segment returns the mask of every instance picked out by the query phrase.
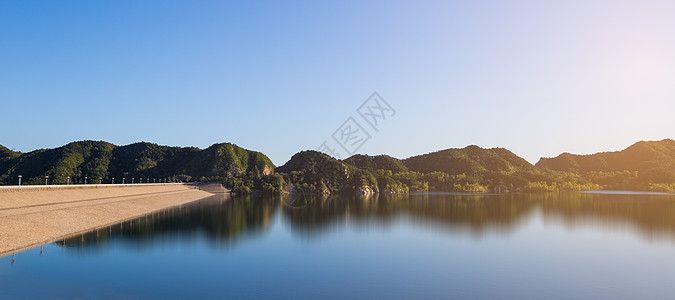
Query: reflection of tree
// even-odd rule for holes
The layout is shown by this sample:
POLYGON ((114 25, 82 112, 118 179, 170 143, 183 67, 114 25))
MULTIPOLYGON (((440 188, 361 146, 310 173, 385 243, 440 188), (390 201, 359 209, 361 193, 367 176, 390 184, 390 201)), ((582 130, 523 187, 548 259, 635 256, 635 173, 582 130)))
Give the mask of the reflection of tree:
POLYGON ((554 194, 527 195, 528 199, 532 199, 541 205, 545 218, 558 217, 570 225, 580 223, 613 226, 619 225, 630 226, 637 229, 648 236, 658 234, 669 235, 675 238, 675 196, 663 195, 615 195, 568 193, 554 194))
POLYGON ((229 199, 218 196, 179 207, 158 212, 143 217, 67 239, 58 243, 70 247, 83 247, 101 245, 115 238, 136 247, 150 246, 154 243, 179 242, 183 239, 204 235, 215 245, 231 246, 247 236, 262 234, 268 229, 278 209, 293 231, 308 236, 320 236, 336 228, 347 225, 359 228, 375 227, 387 228, 402 220, 407 220, 417 225, 430 226, 456 232, 463 232, 480 235, 489 232, 503 233, 512 231, 534 213, 542 213, 547 220, 559 220, 571 225, 583 225, 604 226, 613 230, 631 227, 650 237, 659 234, 675 238, 675 196, 635 195, 607 195, 572 193, 545 193, 538 194, 482 195, 381 195, 377 197, 362 199, 341 196, 337 197, 310 199, 309 205, 298 208, 281 204, 289 200, 272 197, 244 197, 229 199))
POLYGON ((153 213, 142 217, 66 239, 57 243, 67 247, 84 247, 105 244, 110 240, 119 239, 132 245, 141 247, 150 245, 156 242, 176 241, 178 238, 193 237, 203 233, 212 242, 219 245, 232 245, 246 235, 254 235, 263 233, 269 226, 272 218, 278 206, 277 201, 271 198, 259 198, 241 197, 233 199, 228 199, 221 195, 212 197, 185 205, 153 213))
POLYGON ((301 209, 282 207, 282 211, 296 232, 310 236, 319 235, 343 224, 387 226, 400 217, 406 217, 416 223, 424 225, 433 225, 450 230, 481 234, 487 231, 507 232, 511 231, 530 214, 540 209, 545 218, 559 218, 568 224, 601 225, 615 229, 622 229, 628 226, 636 228, 646 235, 665 234, 675 237, 675 196, 649 195, 609 195, 572 193, 514 194, 498 196, 480 195, 387 195, 369 199, 344 198, 330 198, 322 201, 318 200, 311 205, 301 209))
POLYGON ((334 227, 347 222, 358 225, 365 225, 386 226, 401 217, 406 217, 414 222, 430 225, 438 225, 444 228, 454 230, 464 230, 476 233, 480 233, 488 228, 503 231, 512 230, 516 224, 535 204, 530 201, 514 201, 510 196, 488 195, 458 195, 454 194, 426 195, 409 195, 393 194, 365 199, 351 198, 331 198, 321 201, 317 200, 311 205, 302 209, 297 209, 282 207, 282 211, 289 220, 293 229, 304 234, 319 234, 334 227))

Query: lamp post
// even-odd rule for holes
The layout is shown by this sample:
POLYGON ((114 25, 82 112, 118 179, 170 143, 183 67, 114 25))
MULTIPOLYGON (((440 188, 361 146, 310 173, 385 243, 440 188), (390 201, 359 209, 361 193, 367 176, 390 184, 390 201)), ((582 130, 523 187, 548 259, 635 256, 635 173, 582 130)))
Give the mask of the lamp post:
POLYGON ((114 184, 114 179, 116 178, 112 177, 111 184, 114 184))
POLYGON ((123 176, 122 180, 122 184, 125 184, 125 179, 123 176))
POLYGON ((22 175, 18 175, 18 185, 21 186, 21 183, 22 175))
POLYGON ((45 185, 48 185, 48 180, 49 176, 47 175, 45 175, 45 185))
POLYGON ((70 183, 70 176, 67 176, 67 185, 71 184, 70 183))
POLYGON ((84 179, 84 183, 86 186, 87 182, 87 178, 89 177, 85 176, 84 179))

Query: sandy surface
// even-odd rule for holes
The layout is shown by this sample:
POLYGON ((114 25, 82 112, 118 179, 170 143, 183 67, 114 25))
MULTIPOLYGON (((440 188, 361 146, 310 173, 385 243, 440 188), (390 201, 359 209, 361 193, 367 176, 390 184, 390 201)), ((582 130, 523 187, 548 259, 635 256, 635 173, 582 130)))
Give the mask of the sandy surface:
POLYGON ((204 198, 213 194, 182 184, 168 184, 166 185, 141 185, 99 188, 8 191, 0 193, 0 256, 49 242, 72 235, 144 215, 159 210, 204 198))

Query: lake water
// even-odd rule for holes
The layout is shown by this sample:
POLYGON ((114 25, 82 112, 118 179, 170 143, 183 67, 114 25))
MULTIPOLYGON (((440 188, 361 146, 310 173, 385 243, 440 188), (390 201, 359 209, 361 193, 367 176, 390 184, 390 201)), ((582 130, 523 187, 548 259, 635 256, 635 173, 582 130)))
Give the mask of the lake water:
POLYGON ((267 299, 271 298, 402 299, 672 299, 675 291, 675 195, 599 194, 458 195, 438 193, 383 197, 366 200, 335 198, 325 200, 299 201, 274 197, 232 198, 217 196, 61 241, 0 258, 0 298, 66 298, 199 299, 228 298, 267 299))

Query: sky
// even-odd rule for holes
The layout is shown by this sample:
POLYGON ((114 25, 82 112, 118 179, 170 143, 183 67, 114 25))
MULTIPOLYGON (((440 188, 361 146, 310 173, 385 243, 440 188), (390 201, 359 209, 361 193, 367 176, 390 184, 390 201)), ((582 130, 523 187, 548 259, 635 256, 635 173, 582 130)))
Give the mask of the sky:
POLYGON ((566 152, 582 154, 622 149, 640 140, 675 138, 675 1, 292 1, 0 1, 0 136, 0 144, 20 152, 57 147, 79 140, 104 140, 120 146, 144 140, 162 145, 207 147, 215 143, 228 142, 267 154, 276 165, 282 165, 297 151, 318 148, 326 140, 335 149, 373 155, 386 154, 400 158, 475 144, 484 147, 503 147, 532 162, 566 152), (355 147, 340 148, 333 136, 350 119, 370 135, 355 147), (390 109, 374 128, 357 111, 376 91, 390 109))

